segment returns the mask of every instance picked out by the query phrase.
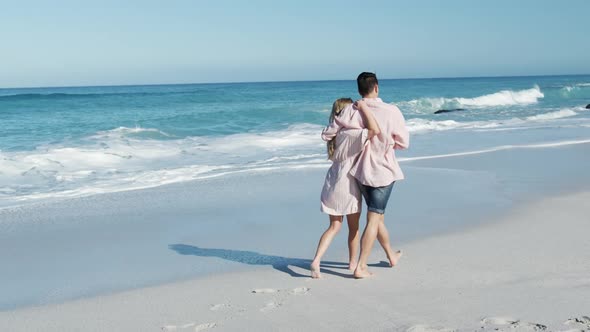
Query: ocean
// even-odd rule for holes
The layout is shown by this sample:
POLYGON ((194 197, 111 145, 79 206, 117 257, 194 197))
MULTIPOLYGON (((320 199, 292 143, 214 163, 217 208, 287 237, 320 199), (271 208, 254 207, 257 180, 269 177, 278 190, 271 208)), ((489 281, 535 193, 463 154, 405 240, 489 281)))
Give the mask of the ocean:
MULTIPOLYGON (((241 172, 257 172, 281 168, 326 167, 325 145, 319 134, 327 123, 333 100, 342 97, 358 98, 355 81, 337 81, 245 83, 43 88, 0 89, 0 207, 19 205, 54 197, 75 197, 153 187, 166 184, 224 176, 241 172)), ((584 108, 590 101, 590 75, 580 76, 555 76, 423 79, 380 79, 380 97, 386 102, 396 104, 403 113, 412 136, 411 149, 398 155, 402 161, 437 157, 441 155, 475 153, 547 144, 570 144, 590 139, 590 111, 584 108), (441 109, 458 111, 436 114, 441 109), (441 146, 441 136, 446 143, 441 146)))

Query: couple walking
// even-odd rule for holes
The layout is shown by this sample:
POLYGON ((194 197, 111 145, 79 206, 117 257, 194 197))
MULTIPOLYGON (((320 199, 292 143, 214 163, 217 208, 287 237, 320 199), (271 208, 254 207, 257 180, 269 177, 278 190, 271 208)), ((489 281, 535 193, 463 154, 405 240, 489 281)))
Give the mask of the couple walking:
POLYGON ((402 113, 396 106, 385 103, 378 97, 379 89, 377 77, 374 73, 362 72, 357 79, 358 91, 362 99, 354 102, 349 98, 342 98, 334 101, 329 125, 322 131, 322 138, 327 141, 329 158, 333 163, 327 174, 321 197, 321 211, 330 215, 330 225, 320 238, 316 254, 310 266, 312 278, 321 278, 320 261, 335 235, 340 229, 345 215, 349 229, 348 239, 349 255, 349 267, 354 273, 354 278, 364 278, 371 275, 367 267, 367 261, 376 238, 383 248, 393 268, 401 256, 401 251, 394 252, 390 245, 389 234, 384 222, 384 213, 395 181, 405 178, 395 158, 394 150, 408 148, 409 136, 402 113), (367 223, 360 241, 360 255, 357 261, 357 254, 359 247, 359 222, 363 196, 367 205, 367 223))

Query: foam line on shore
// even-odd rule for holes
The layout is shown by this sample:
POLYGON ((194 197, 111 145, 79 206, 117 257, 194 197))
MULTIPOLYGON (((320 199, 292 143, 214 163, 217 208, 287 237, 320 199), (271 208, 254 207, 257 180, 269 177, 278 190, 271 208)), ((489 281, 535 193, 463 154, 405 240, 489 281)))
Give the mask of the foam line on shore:
POLYGON ((399 162, 404 162, 422 160, 445 158, 480 154, 501 151, 505 150, 520 149, 526 149, 549 148, 563 146, 585 144, 590 143, 590 139, 586 139, 584 140, 576 140, 553 142, 541 143, 537 144, 517 145, 506 145, 485 149, 473 151, 469 151, 456 153, 445 154, 426 156, 403 158, 399 158, 399 162))
MULTIPOLYGON (((35 193, 28 195, 17 196, 6 202, 5 206, 0 206, 0 210, 7 208, 13 208, 35 200, 55 198, 70 198, 85 197, 94 195, 148 189, 164 185, 216 178, 230 175, 256 172, 286 170, 309 169, 315 168, 324 169, 329 167, 329 162, 316 154, 304 155, 303 160, 289 160, 290 158, 283 162, 277 164, 271 163, 256 163, 242 167, 236 167, 229 165, 220 166, 208 172, 196 172, 194 167, 185 167, 155 171, 138 175, 129 182, 130 186, 114 186, 109 181, 94 187, 90 186, 57 192, 51 192, 35 193), (146 181, 154 177, 158 181, 146 181)), ((458 157, 488 153, 516 149, 530 149, 549 148, 590 143, 590 138, 580 140, 573 140, 521 145, 504 145, 478 150, 444 154, 398 158, 400 163, 424 160, 458 157)))

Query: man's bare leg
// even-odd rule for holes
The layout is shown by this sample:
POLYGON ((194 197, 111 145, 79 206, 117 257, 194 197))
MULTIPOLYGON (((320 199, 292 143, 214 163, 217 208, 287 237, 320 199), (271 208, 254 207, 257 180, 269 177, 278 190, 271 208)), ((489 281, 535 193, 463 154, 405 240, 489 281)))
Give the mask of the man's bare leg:
POLYGON ((391 267, 395 266, 401 257, 403 252, 399 251, 394 252, 391 247, 390 243, 389 234, 384 222, 379 223, 377 238, 380 244, 384 250, 386 254, 389 261, 391 267))
POLYGON ((367 224, 364 230, 361 240, 361 250, 359 260, 356 268, 354 272, 354 278, 365 278, 370 276, 371 274, 368 270, 367 262, 369 257, 375 240, 379 229, 379 224, 383 222, 385 215, 369 211, 367 213, 367 224))
POLYGON ((314 259, 310 265, 311 277, 315 279, 321 278, 320 268, 320 264, 321 258, 324 254, 332 241, 335 235, 337 234, 341 227, 343 216, 334 216, 330 215, 330 225, 326 231, 322 235, 319 242, 314 259))
POLYGON ((347 215, 348 229, 348 237, 349 259, 349 270, 353 271, 357 265, 357 260, 359 249, 359 225, 360 213, 353 214, 347 215))

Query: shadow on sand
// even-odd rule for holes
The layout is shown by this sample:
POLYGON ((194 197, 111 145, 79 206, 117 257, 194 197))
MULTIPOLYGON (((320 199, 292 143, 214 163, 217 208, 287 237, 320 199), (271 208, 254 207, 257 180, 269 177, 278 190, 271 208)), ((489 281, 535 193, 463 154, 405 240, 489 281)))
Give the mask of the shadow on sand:
MULTIPOLYGON (((279 271, 286 273, 294 277, 309 277, 309 275, 303 275, 292 270, 290 266, 297 267, 309 271, 310 259, 290 258, 278 256, 266 255, 251 251, 208 248, 203 248, 191 245, 181 244, 171 244, 168 248, 182 255, 190 255, 202 257, 215 257, 235 262, 251 265, 268 265, 279 271)), ((348 263, 323 261, 321 265, 321 272, 347 278, 352 278, 352 274, 333 271, 325 268, 342 269, 348 270, 348 263)), ((387 262, 383 261, 377 264, 372 264, 369 266, 387 267, 389 266, 387 262)))

